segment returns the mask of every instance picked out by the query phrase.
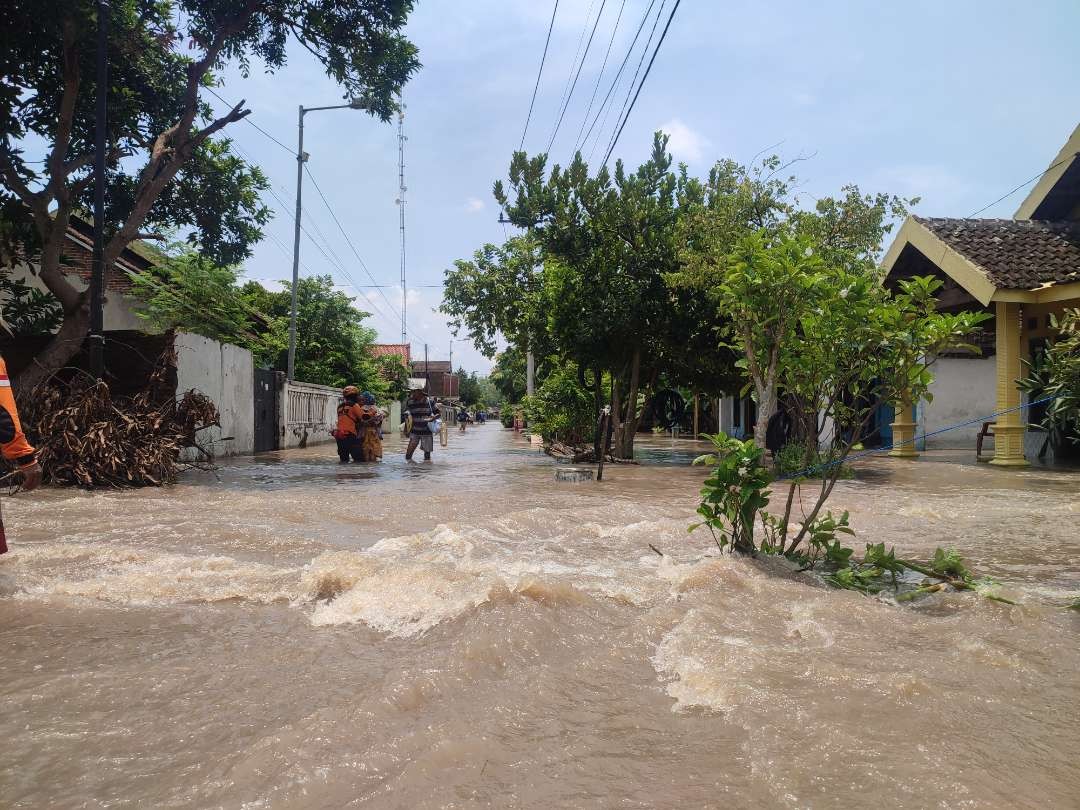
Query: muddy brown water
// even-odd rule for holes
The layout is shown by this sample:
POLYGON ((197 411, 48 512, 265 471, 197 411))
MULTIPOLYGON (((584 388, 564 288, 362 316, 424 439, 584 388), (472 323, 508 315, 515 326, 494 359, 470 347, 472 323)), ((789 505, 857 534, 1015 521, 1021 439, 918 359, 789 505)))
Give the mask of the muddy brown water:
POLYGON ((685 466, 697 450, 689 443, 645 442, 642 467, 607 467, 603 484, 557 484, 549 461, 494 424, 456 434, 430 465, 404 465, 391 439, 383 465, 338 467, 329 447, 242 459, 166 490, 94 494, 55 490, 5 501, 13 552, 0 559, 0 802, 3 808, 651 808, 1080 807, 1080 616, 1062 607, 1080 591, 1080 475, 1061 472, 996 470, 932 455, 914 464, 872 459, 836 490, 833 506, 851 511, 858 542, 883 541, 915 556, 952 544, 981 572, 1004 580, 1018 607, 957 594, 908 607, 820 587, 747 560, 716 557, 707 533, 686 534, 703 471, 685 466))

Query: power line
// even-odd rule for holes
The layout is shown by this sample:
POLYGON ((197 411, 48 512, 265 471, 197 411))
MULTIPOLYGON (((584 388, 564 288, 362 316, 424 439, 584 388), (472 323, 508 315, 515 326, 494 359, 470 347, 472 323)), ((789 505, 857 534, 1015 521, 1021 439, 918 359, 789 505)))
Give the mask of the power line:
POLYGON ((551 137, 546 151, 550 154, 553 144, 570 103, 593 40, 607 0, 601 0, 601 5, 591 31, 584 51, 579 62, 560 114, 551 137))
MULTIPOLYGON (((290 154, 295 157, 295 150, 286 145, 264 129, 256 124, 252 120, 249 114, 242 119, 290 154)), ((207 91, 213 95, 220 101, 231 108, 236 105, 231 105, 211 87, 206 87, 207 91)))
POLYGON ((612 108, 608 103, 621 81, 622 76, 640 36, 657 0, 650 0, 650 4, 646 10, 616 74, 602 102, 600 107, 582 141, 582 149, 587 143, 599 121, 600 129, 589 156, 591 161, 592 154, 599 142, 599 134, 606 126, 607 119, 612 108), (601 114, 603 114, 603 119, 601 122, 601 114))
POLYGON ((605 71, 618 30, 625 7, 626 0, 621 0, 621 2, 618 13, 600 69, 597 75, 596 82, 577 137, 575 141, 574 152, 578 152, 578 144, 587 123, 605 71))
MULTIPOLYGON (((400 316, 394 305, 390 302, 359 254, 308 166, 305 162, 304 169, 338 228, 364 271, 372 281, 374 287, 380 289, 380 294, 395 316, 400 316)), ((301 214, 306 214, 309 222, 313 225, 326 244, 326 250, 305 227, 301 226, 301 230, 311 241, 333 268, 337 269, 354 289, 360 292, 361 288, 347 271, 344 263, 336 254, 316 222, 304 208, 301 214)), ((257 130, 294 157, 296 152, 249 119, 249 115, 243 119, 247 121, 257 130)), ((396 318, 390 318, 369 298, 365 297, 365 300, 378 316, 392 324, 396 318)), ((267 187, 272 196, 287 210, 288 206, 271 187, 267 187)), ((230 103, 211 88, 206 88, 225 105, 230 103)), ((305 263, 304 267, 311 274, 311 270, 305 263)), ((417 340, 423 339, 413 333, 417 340)), ((403 300, 406 293, 403 289, 403 300)))
MULTIPOLYGON (((649 36, 646 41, 620 109, 615 119, 615 130, 618 128, 628 107, 640 74, 654 37, 665 7, 667 0, 662 0, 651 27, 649 36)), ((610 148, 614 136, 614 130, 607 141, 610 148)), ((599 135, 597 142, 599 144, 599 135)))
POLYGON ((619 127, 602 164, 606 165, 632 112, 644 84, 652 68, 659 51, 666 37, 681 0, 676 0, 673 8, 644 74, 627 111, 619 127))
MULTIPOLYGON (((365 264, 341 223, 334 210, 326 198, 310 170, 305 165, 305 170, 336 225, 365 273, 371 280, 374 285, 378 285, 378 282, 365 264)), ((381 288, 377 287, 383 299, 391 312, 400 317, 400 313, 389 300, 381 288)), ((417 334, 409 332, 418 340, 423 340, 417 334)))
POLYGON ((528 112, 519 147, 519 151, 523 151, 524 143, 533 110, 547 55, 554 23, 558 7, 559 0, 555 0, 554 7, 552 12, 541 61, 536 80, 528 112))
POLYGON ((1044 175, 1059 166, 1080 156, 1080 151, 1057 162, 1028 180, 1012 189, 1003 196, 974 212, 966 217, 969 219, 974 217, 1006 199, 1029 184, 1040 179, 1044 175))

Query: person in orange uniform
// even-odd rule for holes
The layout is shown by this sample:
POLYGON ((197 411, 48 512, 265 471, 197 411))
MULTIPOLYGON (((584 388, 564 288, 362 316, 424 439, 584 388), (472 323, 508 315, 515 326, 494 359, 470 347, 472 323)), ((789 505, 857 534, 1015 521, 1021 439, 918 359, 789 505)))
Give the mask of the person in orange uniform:
POLYGON ((356 386, 348 385, 342 391, 343 400, 337 409, 338 421, 337 428, 334 433, 337 444, 338 455, 341 463, 348 463, 350 459, 355 462, 363 461, 363 455, 361 439, 361 423, 365 416, 363 409, 359 402, 360 391, 356 386))
MULTIPOLYGON (((0 356, 0 452, 6 460, 16 465, 22 478, 22 488, 26 491, 32 491, 38 487, 42 478, 42 471, 37 459, 35 450, 27 441, 22 429, 5 363, 0 356)), ((7 547, 2 520, 0 516, 0 554, 6 553, 7 547)))

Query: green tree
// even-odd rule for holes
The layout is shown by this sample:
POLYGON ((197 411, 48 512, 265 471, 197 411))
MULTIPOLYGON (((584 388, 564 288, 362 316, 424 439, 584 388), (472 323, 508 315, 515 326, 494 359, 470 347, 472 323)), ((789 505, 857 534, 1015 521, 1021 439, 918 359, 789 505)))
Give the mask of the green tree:
POLYGON ((540 247, 543 259, 544 303, 548 320, 548 334, 556 354, 579 367, 579 379, 592 389, 595 409, 601 402, 600 382, 606 372, 611 380, 610 396, 614 429, 613 451, 617 457, 632 458, 634 439, 641 416, 640 403, 656 384, 671 320, 682 316, 663 278, 678 269, 675 235, 680 178, 671 171, 671 156, 666 152, 667 137, 657 132, 650 158, 634 172, 627 172, 620 160, 611 174, 604 166, 593 176, 579 153, 565 170, 556 164, 548 174, 545 154, 532 159, 516 152, 510 166, 508 189, 496 182, 494 195, 514 224, 527 229, 540 247))
POLYGON ((405 363, 404 357, 400 355, 390 355, 377 358, 377 364, 380 377, 384 383, 384 389, 381 393, 390 401, 402 401, 408 393, 409 370, 405 363))
POLYGON ((776 179, 785 166, 775 155, 751 170, 727 160, 714 167, 706 183, 688 182, 680 211, 679 239, 682 267, 667 278, 675 289, 688 290, 716 306, 715 327, 741 355, 738 364, 745 372, 759 409, 754 438, 762 448, 769 420, 776 411, 781 390, 777 382, 780 353, 787 342, 799 340, 802 319, 822 306, 823 283, 838 274, 860 274, 879 281, 876 260, 885 237, 918 199, 906 200, 889 194, 863 195, 856 185, 844 186, 841 197, 817 199, 813 209, 800 209, 792 194, 795 178, 776 179))
MULTIPOLYGON (((349 384, 384 395, 389 388, 371 351, 376 337, 375 331, 361 322, 370 315, 355 308, 352 297, 336 289, 331 275, 300 278, 298 289, 296 378, 301 381, 340 387, 349 384)), ((284 289, 278 292, 269 291, 255 282, 248 282, 241 290, 246 303, 267 316, 270 326, 266 344, 269 353, 275 353, 277 365, 288 344, 288 328, 291 303, 291 284, 283 282, 284 289)))
POLYGON ((56 301, 50 294, 4 274, 0 276, 0 325, 7 332, 15 336, 47 335, 59 327, 63 319, 63 313, 56 301))
POLYGON ((596 420, 593 411, 592 394, 579 383, 577 371, 572 365, 564 365, 548 376, 538 388, 534 396, 524 398, 523 402, 525 414, 531 429, 539 433, 548 442, 559 440, 574 447, 592 443, 596 420))
POLYGON ((469 374, 460 366, 455 374, 458 380, 458 396, 461 402, 467 406, 472 406, 479 402, 480 398, 481 389, 478 378, 475 372, 469 374))
POLYGON ((135 314, 155 330, 179 328, 219 341, 249 348, 259 359, 264 359, 270 349, 260 332, 264 331, 263 325, 252 322, 257 313, 245 301, 238 284, 240 272, 238 267, 220 265, 189 246, 181 244, 150 271, 143 272, 133 278, 135 297, 139 303, 135 314))
MULTIPOLYGON (((406 0, 113 0, 109 28, 108 149, 106 266, 111 266, 133 240, 146 237, 145 231, 186 229, 207 257, 229 266, 247 255, 269 215, 258 199, 267 182, 260 171, 231 153, 228 140, 216 137, 224 128, 249 114, 241 103, 220 115, 202 94, 232 62, 247 70, 254 59, 271 72, 285 67, 288 42, 296 41, 315 57, 348 96, 365 97, 371 114, 388 121, 401 87, 418 66, 415 48, 401 32, 414 3, 406 0)), ((85 0, 16 0, 0 5, 0 22, 5 44, 0 50, 0 134, 0 175, 5 190, 3 212, 20 220, 0 226, 0 237, 33 233, 26 252, 40 255, 40 277, 64 309, 64 323, 54 339, 18 383, 24 391, 61 366, 77 351, 88 328, 87 296, 72 285, 60 269, 66 231, 72 214, 91 205, 95 107, 96 6, 85 0), (44 160, 40 165, 30 153, 44 143, 44 160)))
MULTIPOLYGON (((783 391, 797 407, 795 415, 801 422, 806 440, 802 464, 805 470, 819 454, 827 460, 816 472, 822 481, 809 508, 800 503, 801 526, 791 537, 790 520, 801 478, 790 479, 783 513, 764 517, 768 548, 779 553, 793 553, 813 530, 854 445, 860 441, 879 402, 917 401, 929 397, 933 360, 941 351, 974 348, 968 341, 988 316, 984 313, 937 313, 935 296, 942 283, 930 276, 903 280, 893 294, 862 268, 831 268, 821 259, 811 238, 782 236, 773 243, 756 233, 736 248, 738 258, 729 271, 727 296, 739 291, 746 298, 735 320, 749 319, 733 330, 733 345, 746 355, 751 376, 763 375, 775 389, 783 391)), ((760 477, 760 455, 754 464, 737 466, 756 482, 760 477)))
MULTIPOLYGON (((1028 377, 1018 383, 1021 390, 1027 391, 1031 400, 1054 397, 1048 404, 1040 426, 1047 431, 1047 444, 1053 446, 1056 452, 1070 452, 1074 455, 1080 448, 1080 308, 1068 308, 1060 315, 1052 315, 1052 324, 1058 331, 1056 338, 1043 352, 1039 361, 1033 364, 1028 377)), ((1046 451, 1045 443, 1040 456, 1046 451)))

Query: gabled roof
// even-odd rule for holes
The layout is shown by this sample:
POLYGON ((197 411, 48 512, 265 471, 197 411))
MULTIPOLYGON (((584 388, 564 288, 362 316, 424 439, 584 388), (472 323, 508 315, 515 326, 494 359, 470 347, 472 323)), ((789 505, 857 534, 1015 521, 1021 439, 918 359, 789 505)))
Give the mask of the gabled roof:
POLYGON ((1046 302, 1080 297, 1080 225, 1072 223, 986 219, 982 220, 911 217, 903 224, 882 263, 887 275, 899 264, 904 266, 906 251, 916 250, 984 306, 995 300, 1046 302))
POLYGON ((1036 221, 1030 220, 927 218, 915 217, 916 221, 925 226, 941 240, 983 270, 990 282, 997 288, 1031 290, 1050 284, 1080 281, 1080 223, 1036 221))
POLYGON ((1014 214, 1014 219, 1020 220, 1033 219, 1080 219, 1080 125, 1078 125, 1058 154, 1050 163, 1048 168, 1014 214))
POLYGON ((401 356, 406 364, 410 363, 411 351, 411 344, 374 344, 372 347, 372 357, 401 356))

